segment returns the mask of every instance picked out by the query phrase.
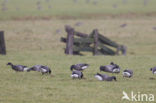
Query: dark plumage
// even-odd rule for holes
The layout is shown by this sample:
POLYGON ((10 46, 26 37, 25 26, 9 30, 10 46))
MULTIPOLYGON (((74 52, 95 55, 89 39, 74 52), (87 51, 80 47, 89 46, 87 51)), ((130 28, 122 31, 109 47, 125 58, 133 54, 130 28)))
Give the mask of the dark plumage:
POLYGON ((128 69, 127 69, 123 71, 123 77, 128 77, 129 78, 133 76, 133 71, 128 69))
POLYGON ((126 22, 125 24, 120 25, 120 27, 124 28, 125 27, 127 26, 126 22))
POLYGON ((83 73, 80 71, 74 70, 72 73, 71 77, 73 78, 77 78, 82 79, 83 77, 83 73))
POLYGON ((156 75, 156 67, 154 67, 150 69, 154 75, 155 73, 156 75))
POLYGON ((19 65, 14 65, 10 62, 6 65, 10 65, 12 69, 18 72, 28 71, 26 70, 28 70, 27 66, 19 65))
POLYGON ((87 69, 89 65, 87 64, 74 64, 76 65, 72 65, 70 68, 71 71, 73 71, 73 69, 78 71, 82 71, 86 69, 86 67, 87 69))
POLYGON ((112 61, 110 64, 111 65, 100 66, 100 71, 102 71, 112 73, 120 73, 120 67, 118 65, 113 63, 112 61))
POLYGON ((46 73, 51 74, 51 70, 48 66, 38 65, 34 65, 33 67, 29 68, 28 72, 29 71, 37 71, 42 73, 43 74, 48 74, 46 73))
POLYGON ((98 74, 95 75, 95 78, 101 81, 114 81, 112 80, 117 81, 116 77, 114 76, 109 76, 105 74, 96 73, 98 74))

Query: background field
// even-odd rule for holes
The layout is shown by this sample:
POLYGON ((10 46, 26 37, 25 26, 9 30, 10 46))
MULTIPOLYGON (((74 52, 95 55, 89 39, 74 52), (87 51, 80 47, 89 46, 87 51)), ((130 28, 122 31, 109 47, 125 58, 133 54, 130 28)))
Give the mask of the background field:
MULTIPOLYGON (((26 0, 8 0, 8 7, 13 9, 8 9, 8 11, 0 11, 0 30, 4 30, 5 34, 7 50, 7 56, 0 56, 0 103, 130 103, 126 101, 121 100, 123 90, 130 94, 130 91, 153 94, 156 96, 156 92, 155 88, 156 84, 156 80, 151 80, 148 78, 156 78, 148 69, 155 66, 156 56, 156 19, 154 15, 156 10, 154 5, 155 1, 153 0, 149 0, 149 4, 144 7, 143 4, 143 0, 128 0, 126 6, 123 7, 122 1, 118 2, 120 0, 99 0, 102 4, 98 3, 93 6, 93 1, 85 6, 85 2, 81 1, 75 4, 70 0, 67 2, 59 0, 54 0, 49 3, 56 2, 55 6, 52 5, 52 15, 50 10, 36 10, 36 6, 33 10, 36 1, 26 0), (60 37, 66 36, 63 26, 67 24, 73 26, 76 30, 87 33, 89 34, 93 29, 97 28, 99 32, 115 41, 128 47, 128 52, 127 56, 94 56, 90 53, 84 53, 86 56, 68 56, 64 54, 64 50, 65 44, 60 42, 60 37), (97 81, 94 77, 95 73, 99 72, 99 66, 108 64, 113 61, 121 66, 122 71, 127 68, 134 70, 134 77, 130 79, 123 78, 121 74, 116 75, 118 82, 103 82, 97 81), (42 64, 51 67, 53 76, 44 75, 43 77, 39 72, 21 73, 17 73, 10 69, 10 67, 6 66, 7 62, 12 62, 15 64, 22 64, 30 67, 36 64, 42 64), (69 69, 70 65, 77 63, 84 63, 90 63, 90 67, 83 73, 86 79, 78 80, 72 80, 70 77, 71 72, 69 69), (116 9, 112 7, 113 4, 122 5, 116 9), (18 13, 16 10, 16 6, 19 6, 20 10, 18 13), (119 26, 123 24, 127 24, 127 26, 123 28, 119 26), (93 16, 94 13, 100 15, 100 17, 93 16), (57 9, 60 4, 63 9, 57 9), (135 13, 127 12, 132 9, 135 13), (53 17, 46 19, 41 19, 44 17, 53 17), (81 23, 81 26, 76 26, 77 23, 81 23), (83 13, 88 16, 81 17, 83 13), (68 10, 69 15, 65 15, 68 10), (61 15, 58 20, 57 15, 61 15), (62 18, 67 16, 67 20, 62 18), (33 1, 32 5, 28 4, 33 1), (81 3, 81 7, 77 5, 81 3), (74 15, 77 19, 73 18, 74 15), (25 6, 24 4, 28 5, 30 6, 25 6), (88 15, 92 15, 89 18, 88 15), (27 18, 33 16, 33 18, 27 18), (37 17, 39 19, 33 19, 37 17), (109 5, 107 6, 106 1, 109 5)), ((46 3, 45 1, 41 1, 42 3, 46 3)))
POLYGON ((156 1, 154 0, 0 0, 0 19, 4 20, 7 19, 32 19, 41 18, 45 19, 54 18, 103 18, 104 16, 111 15, 127 15, 131 14, 136 15, 148 15, 150 14, 155 15, 156 9, 156 5, 155 7, 156 1))

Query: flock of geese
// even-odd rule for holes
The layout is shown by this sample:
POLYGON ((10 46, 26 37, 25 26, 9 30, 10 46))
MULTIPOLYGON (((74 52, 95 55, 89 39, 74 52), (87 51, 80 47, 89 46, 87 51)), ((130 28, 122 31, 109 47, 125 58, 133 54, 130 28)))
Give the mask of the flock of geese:
MULTIPOLYGON (((33 71, 37 71, 42 73, 42 75, 47 74, 51 74, 52 71, 51 70, 48 66, 40 65, 35 65, 29 68, 27 66, 19 65, 14 65, 10 62, 6 65, 10 65, 12 69, 18 72, 22 72, 26 71, 28 72, 33 71)), ((88 64, 82 63, 84 64, 79 64, 71 65, 70 70, 72 71, 71 78, 76 79, 82 79, 84 76, 83 71, 90 66, 88 65, 90 64, 88 64)), ((100 66, 99 70, 100 68, 100 73, 101 71, 106 72, 114 74, 113 73, 119 74, 120 73, 120 69, 119 65, 116 64, 112 62, 108 65, 102 66, 100 66)), ((106 74, 96 73, 94 76, 97 80, 102 81, 117 81, 117 78, 114 76, 110 76, 106 74)), ((133 76, 133 71, 129 69, 125 69, 127 70, 124 70, 122 74, 124 78, 125 77, 130 78, 133 76)), ((155 73, 156 75, 156 67, 150 69, 154 75, 155 73)))

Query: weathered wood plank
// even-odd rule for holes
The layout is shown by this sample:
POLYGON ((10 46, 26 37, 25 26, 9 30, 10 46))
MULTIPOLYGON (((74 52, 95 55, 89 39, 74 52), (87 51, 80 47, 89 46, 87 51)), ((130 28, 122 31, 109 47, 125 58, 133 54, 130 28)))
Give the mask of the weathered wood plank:
POLYGON ((66 48, 65 53, 71 55, 73 55, 73 49, 74 35, 74 29, 72 28, 66 28, 67 34, 68 32, 67 39, 66 48))
POLYGON ((127 47, 123 45, 121 45, 121 49, 122 55, 127 55, 127 47))
POLYGON ((97 55, 98 53, 98 30, 96 28, 94 31, 93 29, 94 37, 94 44, 93 55, 97 55))
POLYGON ((0 31, 0 54, 5 55, 6 55, 6 48, 5 43, 4 32, 2 31, 0 31))
POLYGON ((103 43, 113 47, 118 48, 120 45, 106 37, 100 34, 99 35, 99 40, 103 43))
MULTIPOLYGON (((94 42, 95 41, 91 38, 74 38, 74 43, 85 44, 90 44, 94 42)), ((65 43, 67 42, 67 39, 63 37, 62 36, 60 40, 65 43)))
POLYGON ((94 39, 90 38, 74 38, 74 43, 87 44, 85 43, 90 44, 94 42, 94 39))
POLYGON ((100 43, 99 42, 99 47, 101 47, 100 51, 104 54, 112 55, 116 55, 116 52, 104 45, 100 43))
POLYGON ((75 31, 75 35, 81 37, 87 38, 88 36, 88 34, 83 33, 75 31))
POLYGON ((80 46, 82 47, 74 46, 73 50, 76 51, 81 51, 92 52, 93 50, 93 48, 92 47, 88 47, 84 46, 85 47, 80 46))

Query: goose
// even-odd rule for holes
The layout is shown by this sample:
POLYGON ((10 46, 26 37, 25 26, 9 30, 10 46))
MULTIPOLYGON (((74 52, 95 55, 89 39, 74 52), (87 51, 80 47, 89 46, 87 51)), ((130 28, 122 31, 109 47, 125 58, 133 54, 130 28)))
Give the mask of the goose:
POLYGON ((156 75, 156 67, 150 69, 154 75, 155 73, 156 75))
POLYGON ((133 76, 133 71, 129 69, 127 69, 123 71, 123 77, 128 77, 129 78, 133 76))
POLYGON ((89 64, 84 64, 86 63, 82 64, 79 64, 71 65, 70 69, 72 72, 74 68, 74 70, 82 71, 86 69, 87 67, 88 69, 89 64))
POLYGON ((109 76, 105 74, 103 74, 97 73, 95 76, 96 79, 100 81, 114 81, 112 80, 117 81, 116 77, 114 76, 109 76))
POLYGON ((10 65, 12 69, 18 72, 28 71, 26 70, 30 69, 26 67, 28 66, 18 65, 14 65, 10 62, 9 61, 7 65, 10 65))
POLYGON ((112 69, 112 72, 115 73, 120 73, 120 68, 116 63, 112 69))
POLYGON ((110 64, 111 65, 100 66, 100 71, 102 71, 112 73, 120 73, 120 67, 118 65, 113 63, 112 61, 110 64))
POLYGON ((82 79, 83 77, 83 73, 80 71, 76 70, 75 69, 72 73, 71 77, 74 79, 75 78, 82 79))
POLYGON ((35 65, 27 70, 29 71, 27 72, 32 71, 37 71, 42 73, 43 74, 48 74, 46 73, 51 74, 51 69, 47 66, 39 65, 35 65))

